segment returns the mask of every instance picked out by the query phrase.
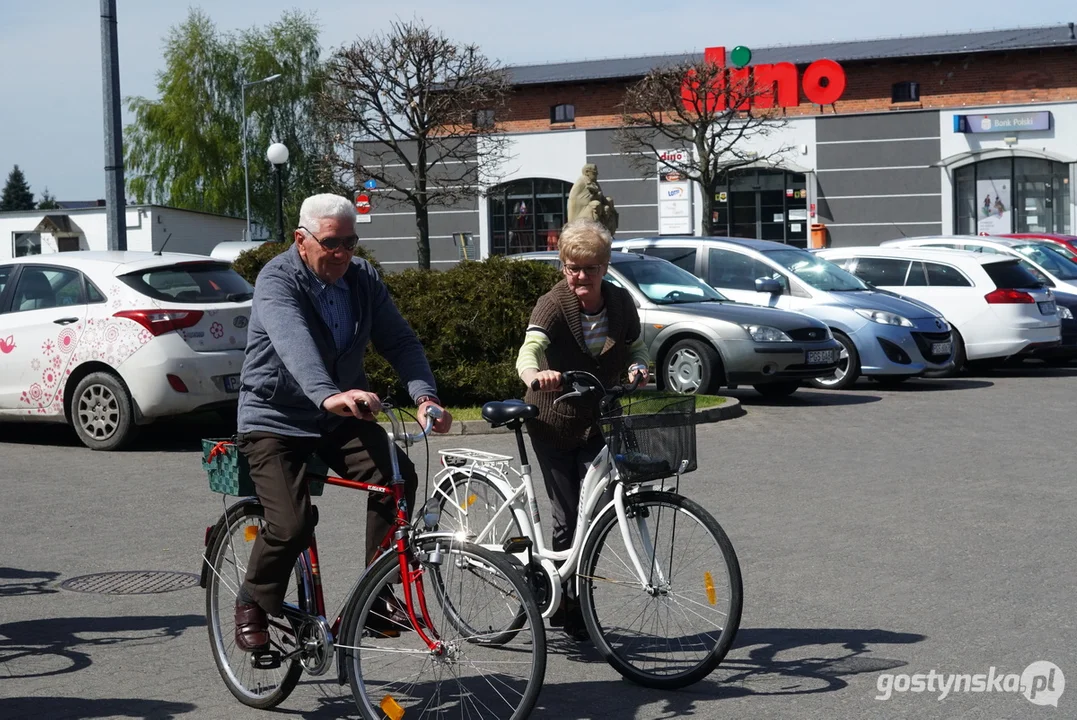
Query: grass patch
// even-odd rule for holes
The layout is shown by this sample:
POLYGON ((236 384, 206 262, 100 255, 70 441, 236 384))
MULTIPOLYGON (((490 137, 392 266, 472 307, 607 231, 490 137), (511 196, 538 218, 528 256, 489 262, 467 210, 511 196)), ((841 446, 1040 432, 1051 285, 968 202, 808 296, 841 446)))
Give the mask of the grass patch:
MULTIPOLYGON (((481 420, 481 406, 468 406, 466 407, 447 407, 453 417, 454 421, 458 421, 481 420)), ((711 395, 696 395, 696 409, 699 410, 720 406, 725 403, 726 397, 711 395)), ((401 410, 414 415, 417 408, 405 407, 401 410)), ((388 418, 383 414, 379 415, 378 420, 381 422, 388 422, 388 418)))

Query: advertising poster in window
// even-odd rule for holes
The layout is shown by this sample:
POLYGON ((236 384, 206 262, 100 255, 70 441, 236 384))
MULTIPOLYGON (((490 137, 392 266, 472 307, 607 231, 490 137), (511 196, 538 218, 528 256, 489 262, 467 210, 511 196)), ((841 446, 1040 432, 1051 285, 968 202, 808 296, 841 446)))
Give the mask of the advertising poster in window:
POLYGON ((1011 232, 1011 183, 1009 179, 988 179, 978 178, 976 183, 978 207, 977 233, 990 235, 1007 233, 1011 232))

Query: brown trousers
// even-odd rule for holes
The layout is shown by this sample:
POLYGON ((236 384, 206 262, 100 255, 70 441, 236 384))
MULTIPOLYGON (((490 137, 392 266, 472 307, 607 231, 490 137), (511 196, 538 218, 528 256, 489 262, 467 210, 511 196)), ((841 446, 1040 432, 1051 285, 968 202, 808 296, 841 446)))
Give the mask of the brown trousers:
MULTIPOLYGON (((338 427, 320 438, 291 437, 261 432, 239 434, 236 446, 247 458, 258 496, 265 510, 265 527, 254 542, 244 583, 244 590, 270 615, 280 616, 283 599, 297 559, 310 543, 316 521, 307 484, 303 479, 306 459, 315 452, 334 472, 347 479, 387 486, 393 475, 387 433, 375 422, 348 418, 338 427)), ((370 493, 367 502, 366 563, 370 563, 377 554, 380 544, 395 524, 396 510, 392 496, 370 493)), ((413 463, 397 449, 401 474, 405 482, 405 494, 409 515, 413 510, 418 478, 413 463)))

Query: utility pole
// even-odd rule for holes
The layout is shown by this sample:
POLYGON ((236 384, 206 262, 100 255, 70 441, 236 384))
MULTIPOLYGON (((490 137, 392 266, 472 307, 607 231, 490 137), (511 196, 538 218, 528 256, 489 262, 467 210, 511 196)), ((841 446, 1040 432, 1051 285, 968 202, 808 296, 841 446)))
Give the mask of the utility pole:
POLYGON ((125 212, 125 186, 123 160, 117 27, 116 22, 116 0, 100 0, 104 127, 106 190, 107 244, 109 250, 127 250, 125 212))

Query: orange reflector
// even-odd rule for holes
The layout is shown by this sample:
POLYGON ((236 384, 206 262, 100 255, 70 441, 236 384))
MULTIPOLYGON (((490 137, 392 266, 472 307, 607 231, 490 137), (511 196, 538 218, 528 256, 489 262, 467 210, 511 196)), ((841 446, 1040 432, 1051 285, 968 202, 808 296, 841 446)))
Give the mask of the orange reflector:
POLYGON ((660 330, 664 328, 664 325, 660 324, 655 324, 652 326, 656 329, 660 330))
POLYGON ((704 579, 705 587, 709 603, 712 605, 716 605, 716 593, 711 573, 708 571, 704 571, 704 579))
POLYGON ((256 539, 258 532, 258 527, 253 525, 247 526, 244 530, 244 538, 246 542, 250 542, 256 539))
POLYGON ((472 494, 461 504, 461 508, 466 510, 478 499, 476 494, 472 494))
POLYGON ((379 707, 390 720, 401 720, 404 716, 405 712, 404 708, 399 705, 391 695, 386 695, 380 703, 379 707))

